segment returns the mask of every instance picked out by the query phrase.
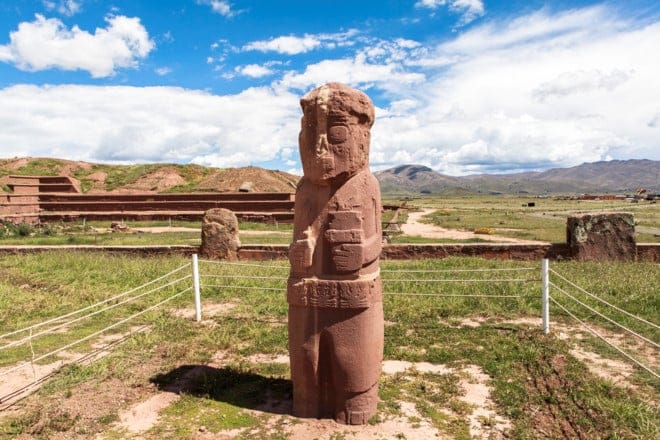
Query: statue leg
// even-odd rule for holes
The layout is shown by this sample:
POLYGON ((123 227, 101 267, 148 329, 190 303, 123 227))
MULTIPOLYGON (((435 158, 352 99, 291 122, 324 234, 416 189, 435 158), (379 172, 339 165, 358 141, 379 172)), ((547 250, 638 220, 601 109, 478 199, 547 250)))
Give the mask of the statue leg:
POLYGON ((336 320, 334 324, 327 329, 332 336, 334 347, 334 355, 332 365, 333 382, 335 386, 334 419, 340 423, 355 425, 366 424, 371 416, 377 412, 378 392, 378 381, 380 376, 383 353, 383 314, 382 303, 378 302, 365 309, 352 309, 337 311, 345 314, 342 320, 336 320))
POLYGON ((331 383, 329 379, 330 361, 327 357, 328 351, 324 346, 328 343, 322 335, 323 327, 322 317, 317 308, 289 305, 289 346, 291 373, 291 377, 293 385, 293 415, 298 417, 311 418, 328 417, 332 415, 332 407, 327 403, 333 394, 331 383))

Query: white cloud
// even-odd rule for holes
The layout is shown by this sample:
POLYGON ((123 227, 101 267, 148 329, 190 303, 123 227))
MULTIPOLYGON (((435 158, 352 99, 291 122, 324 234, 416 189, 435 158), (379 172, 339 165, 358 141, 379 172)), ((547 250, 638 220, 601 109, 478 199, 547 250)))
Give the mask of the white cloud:
POLYGON ((245 50, 253 50, 265 52, 268 51, 273 51, 278 53, 291 55, 304 53, 317 48, 321 46, 321 41, 317 38, 313 36, 296 37, 294 36, 282 36, 269 40, 255 41, 247 44, 242 48, 245 50))
MULTIPOLYGON (((237 95, 218 96, 203 92, 173 88, 55 86, 51 87, 15 86, 0 90, 0 155, 50 155, 100 161, 192 161, 206 165, 231 166, 277 160, 293 168, 295 162, 300 113, 298 97, 312 87, 331 81, 340 81, 366 90, 380 106, 372 133, 372 167, 376 169, 406 163, 421 163, 450 174, 522 170, 575 165, 586 161, 635 158, 660 159, 660 87, 660 58, 652 56, 660 39, 660 22, 638 23, 603 5, 554 13, 546 9, 512 19, 484 22, 457 34, 454 38, 434 45, 408 40, 376 40, 361 35, 344 41, 318 38, 324 44, 356 44, 344 57, 310 63, 298 71, 290 70, 275 78, 270 87, 248 89, 237 95)), ((274 64, 264 63, 229 68, 225 76, 278 74, 274 64)), ((0 60, 15 62, 13 45, 0 46, 0 60)), ((209 62, 216 62, 215 55, 235 50, 220 40, 209 62)))
POLYGON ((261 40, 250 42, 243 46, 244 51, 276 52, 282 54, 292 55, 304 53, 321 48, 334 48, 338 46, 348 46, 352 44, 351 38, 359 33, 353 29, 346 32, 330 34, 306 34, 301 37, 292 35, 275 37, 268 40, 261 40))
POLYGON ((158 76, 163 76, 167 75, 172 72, 172 69, 168 67, 159 67, 161 68, 157 68, 154 70, 156 74, 160 75, 158 76))
POLYGON ((647 126, 652 128, 656 128, 660 127, 660 112, 651 118, 651 119, 647 124, 647 126))
POLYGON ((105 77, 114 75, 117 68, 137 67, 138 59, 146 57, 155 45, 137 17, 113 16, 105 18, 108 26, 104 28, 96 28, 94 35, 75 26, 69 29, 57 18, 48 19, 37 13, 34 22, 21 22, 17 30, 10 33, 10 44, 0 46, 0 61, 14 63, 20 70, 37 71, 55 68, 66 70, 86 70, 94 77, 105 77))
POLYGON ((399 39, 391 40, 368 40, 367 45, 356 50, 354 56, 338 59, 328 59, 312 64, 308 64, 303 72, 288 71, 277 85, 304 91, 327 82, 336 81, 365 89, 374 87, 398 95, 404 94, 412 87, 417 87, 425 81, 426 77, 423 73, 406 68, 405 63, 409 58, 419 56, 423 51, 420 43, 412 40, 399 39))
POLYGON ((373 148, 376 167, 396 164, 395 157, 405 158, 451 174, 492 171, 504 171, 576 165, 583 162, 621 158, 659 158, 657 117, 660 88, 654 87, 660 74, 660 59, 651 56, 660 40, 660 23, 635 24, 603 6, 553 13, 544 10, 508 21, 492 22, 475 27, 452 40, 418 53, 421 61, 409 58, 403 65, 419 66, 428 79, 392 101, 390 107, 379 112, 373 131, 373 148))
POLYGON ((61 0, 58 2, 45 0, 43 3, 45 7, 49 12, 55 10, 61 14, 70 17, 81 11, 81 3, 74 0, 61 0))
POLYGON ((542 101, 551 97, 562 97, 574 94, 583 93, 603 89, 610 91, 627 81, 633 75, 632 71, 626 72, 616 69, 608 73, 604 73, 596 69, 587 71, 580 71, 564 72, 555 78, 547 82, 540 84, 532 93, 536 99, 542 101))
POLYGON ((230 18, 239 13, 233 9, 231 3, 227 1, 223 0, 198 0, 197 3, 206 5, 210 6, 212 11, 225 17, 230 18))
POLYGON ((282 147, 296 147, 299 118, 298 96, 282 91, 276 92, 269 88, 252 88, 235 95, 220 96, 199 91, 170 87, 77 86, 44 86, 18 85, 0 89, 0 156, 9 157, 27 155, 64 157, 81 160, 126 162, 165 161, 190 162, 218 166, 237 166, 275 158, 282 147))
POLYGON ((376 86, 384 90, 395 89, 421 84, 425 79, 424 74, 403 71, 397 63, 369 63, 364 56, 359 55, 353 58, 326 60, 307 66, 303 73, 289 72, 285 74, 280 83, 282 86, 303 91, 328 82, 335 81, 366 89, 376 86))
POLYGON ((235 72, 241 75, 246 76, 253 78, 259 78, 273 74, 273 70, 268 67, 264 65, 252 64, 242 66, 238 66, 235 68, 235 72))
POLYGON ((416 8, 425 8, 434 10, 442 6, 448 6, 451 11, 461 15, 458 26, 461 26, 466 24, 485 14, 485 8, 482 0, 421 0, 414 4, 416 8))

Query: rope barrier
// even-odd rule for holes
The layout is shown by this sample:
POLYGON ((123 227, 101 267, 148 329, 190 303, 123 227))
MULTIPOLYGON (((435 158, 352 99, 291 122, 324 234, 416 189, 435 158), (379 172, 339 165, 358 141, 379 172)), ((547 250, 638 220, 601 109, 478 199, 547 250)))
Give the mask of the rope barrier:
POLYGON ((147 308, 105 328, 66 345, 65 346, 33 359, 30 363, 27 362, 14 367, 0 373, 0 377, 5 376, 26 366, 30 365, 34 362, 37 362, 81 343, 99 335, 106 331, 119 326, 158 307, 159 306, 168 302, 175 298, 180 296, 188 291, 192 290, 192 287, 188 287, 182 291, 158 303, 147 308))
POLYGON ((454 269, 432 270, 408 270, 404 269, 396 270, 381 270, 381 273, 398 273, 402 272, 407 273, 436 273, 459 272, 492 272, 513 271, 538 270, 538 268, 532 267, 525 267, 521 268, 504 268, 482 269, 454 269))
POLYGON ((255 290, 259 290, 280 291, 285 291, 288 289, 284 288, 273 288, 261 287, 249 286, 215 285, 205 285, 202 287, 210 287, 225 288, 232 289, 255 290))
POLYGON ((427 294, 421 293, 392 292, 391 292, 384 292, 383 295, 402 296, 419 296, 442 297, 462 297, 467 298, 471 297, 480 298, 522 298, 522 295, 499 295, 477 294, 469 294, 465 295, 461 294, 435 294, 431 293, 427 294))
POLYGON ((126 341, 135 334, 144 332, 150 326, 144 325, 135 330, 131 330, 130 332, 120 339, 112 341, 105 345, 85 354, 69 363, 64 363, 58 368, 36 379, 32 382, 21 387, 0 397, 0 403, 6 404, 0 407, 0 412, 7 410, 18 402, 32 393, 36 390, 36 386, 44 382, 59 372, 62 367, 77 364, 81 364, 88 360, 92 361, 103 352, 107 352, 110 349, 126 341))
POLYGON ((13 341, 3 346, 0 346, 0 350, 20 345, 42 335, 47 334, 59 329, 104 312, 119 306, 130 302, 161 289, 178 283, 192 276, 188 275, 179 279, 153 289, 112 305, 75 319, 68 321, 35 334, 16 341, 13 341))
POLYGON ((561 279, 580 291, 585 294, 601 302, 628 316, 638 320, 651 326, 657 329, 660 329, 660 326, 635 315, 612 304, 587 291, 564 277, 552 269, 549 271, 556 275, 561 279))
POLYGON ((5 334, 0 336, 0 339, 19 333, 43 326, 50 323, 59 321, 91 309, 119 298, 123 297, 140 289, 148 286, 184 269, 189 267, 189 263, 182 266, 164 275, 144 284, 112 297, 104 300, 97 303, 52 319, 17 330, 5 334))
MULTIPOLYGON (((522 295, 490 295, 472 294, 468 295, 458 294, 431 294, 396 292, 384 292, 383 295, 419 296, 451 297, 464 297, 487 298, 522 298, 522 295)), ((251 286, 220 285, 206 285, 203 287, 212 287, 232 289, 255 290, 261 290, 285 292, 288 289, 282 288, 271 288, 251 286)))
POLYGON ((549 299, 556 305, 559 307, 570 316, 581 324, 587 330, 623 355, 628 359, 651 374, 657 379, 660 378, 660 376, 648 367, 637 360, 601 335, 597 332, 591 328, 584 322, 578 318, 553 298, 551 296, 549 299))
POLYGON ((576 298, 568 293, 560 287, 553 283, 549 283, 560 292, 577 303, 581 305, 596 314, 602 318, 624 330, 638 338, 656 347, 656 348, 660 348, 660 345, 628 328, 608 317, 599 312, 576 298))
POLYGON ((200 259, 199 262, 226 265, 232 266, 253 267, 264 268, 285 269, 289 269, 288 265, 281 266, 269 265, 265 265, 246 263, 229 262, 225 261, 219 261, 200 259))
POLYGON ((531 281, 537 282, 541 280, 537 279, 393 279, 383 278, 382 281, 385 282, 533 282, 531 281))
POLYGON ((222 275, 202 275, 201 278, 223 278, 250 279, 254 279, 277 280, 282 280, 286 281, 288 279, 284 277, 274 277, 252 276, 244 276, 222 275))
MULTIPOLYGON (((398 279, 382 278, 383 283, 390 282, 418 282, 422 283, 441 282, 537 282, 541 279, 533 278, 519 278, 507 279, 503 278, 499 279, 398 279)), ((237 279, 247 279, 251 280, 256 279, 278 281, 285 281, 289 278, 281 277, 255 276, 227 275, 201 275, 201 278, 214 278, 237 279)))

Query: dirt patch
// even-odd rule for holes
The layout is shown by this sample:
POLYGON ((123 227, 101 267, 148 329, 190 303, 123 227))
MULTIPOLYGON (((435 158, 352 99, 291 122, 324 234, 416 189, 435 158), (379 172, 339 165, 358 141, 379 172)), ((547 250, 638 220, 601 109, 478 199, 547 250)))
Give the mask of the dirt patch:
POLYGON ((382 367, 382 372, 385 374, 391 375, 405 372, 412 369, 421 373, 444 374, 455 372, 453 369, 440 364, 434 364, 426 362, 412 362, 396 360, 384 360, 382 367))
POLYGON ((152 233, 159 234, 157 233, 178 232, 197 232, 201 233, 201 228, 179 227, 163 226, 165 227, 144 227, 130 228, 131 231, 143 233, 152 233))
POLYGON ((297 423, 286 426, 285 431, 291 440, 307 440, 312 439, 327 440, 344 438, 362 440, 397 439, 416 440, 447 439, 452 437, 443 435, 418 413, 413 403, 407 402, 401 402, 401 410, 404 415, 388 417, 376 425, 354 426, 340 425, 331 420, 307 420, 295 419, 297 423))
POLYGON ((412 236, 418 236, 427 238, 463 240, 473 239, 477 238, 489 241, 503 243, 542 244, 543 242, 519 239, 494 235, 475 234, 475 232, 450 229, 446 229, 441 227, 426 223, 421 222, 421 218, 435 211, 434 209, 422 209, 421 211, 409 213, 407 222, 401 226, 401 230, 405 235, 412 236))
POLYGON ((54 374, 64 366, 73 364, 84 365, 91 363, 106 356, 111 352, 111 348, 129 338, 132 334, 148 331, 149 326, 136 326, 123 333, 110 334, 101 336, 92 343, 93 350, 87 353, 78 353, 64 350, 56 355, 57 360, 47 364, 24 362, 0 369, 0 375, 19 366, 22 366, 4 376, 0 382, 0 410, 11 407, 15 403, 37 390, 54 374))
POLYGON ((170 393, 159 393, 152 396, 145 401, 141 402, 127 410, 120 412, 119 417, 119 421, 116 427, 125 429, 130 432, 135 433, 146 431, 155 425, 158 421, 161 411, 178 400, 181 395, 170 393))
POLYGON ((32 159, 30 158, 17 158, 19 159, 10 160, 5 163, 3 167, 6 169, 11 170, 17 170, 23 167, 29 163, 32 159))
POLYGON ((289 356, 286 354, 282 354, 278 355, 274 354, 255 354, 249 356, 245 358, 248 362, 255 363, 272 363, 285 364, 289 364, 289 356))
POLYGON ((576 358, 584 362, 591 373, 603 379, 610 381, 614 384, 628 388, 638 388, 629 382, 628 378, 632 375, 634 371, 632 366, 622 361, 605 358, 593 352, 583 350, 573 349, 569 353, 576 358))
POLYGON ((172 187, 186 183, 186 180, 181 176, 176 168, 170 167, 163 167, 140 177, 134 182, 118 188, 111 192, 116 193, 150 192, 160 192, 172 187))
POLYGON ((225 192, 238 191, 241 186, 246 182, 252 182, 252 192, 287 192, 291 193, 295 192, 296 187, 299 177, 281 171, 271 170, 267 170, 257 167, 246 167, 242 168, 234 168, 221 170, 212 174, 198 184, 199 188, 207 190, 225 192))
POLYGON ((95 172, 86 176, 85 179, 92 183, 88 193, 94 193, 105 192, 105 182, 107 178, 108 174, 104 172, 95 172))
POLYGON ((474 365, 470 365, 462 370, 469 376, 465 379, 461 380, 460 385, 466 392, 460 399, 472 407, 472 411, 468 416, 470 436, 474 439, 496 439, 505 438, 505 434, 511 427, 511 422, 496 413, 494 409, 495 405, 490 396, 491 392, 491 388, 488 384, 490 377, 479 367, 474 365))
MULTIPOLYGON (((638 388, 629 380, 634 371, 633 365, 629 362, 618 359, 604 357, 584 347, 584 338, 592 336, 588 331, 579 326, 572 326, 556 322, 551 322, 551 331, 560 339, 570 342, 573 346, 568 353, 583 362, 589 371, 596 376, 627 388, 638 388)), ((592 325, 591 328, 607 339, 635 356, 639 360, 652 367, 657 369, 658 363, 657 355, 653 348, 639 340, 592 325)), ((481 316, 473 316, 462 319, 458 325, 462 327, 477 328, 486 323, 522 325, 541 329, 542 321, 540 317, 520 317, 515 319, 499 320, 490 320, 481 316)))
MULTIPOLYGON (((210 318, 218 316, 224 316, 233 310, 239 304, 231 303, 215 303, 202 301, 202 318, 210 318)), ((188 307, 186 308, 179 308, 171 310, 172 315, 181 318, 192 320, 196 318, 196 311, 194 307, 188 307)))
POLYGON ((58 354, 58 359, 53 362, 45 364, 40 364, 28 362, 24 362, 0 369, 0 410, 11 407, 10 405, 36 390, 54 373, 67 364, 73 362, 83 355, 64 351, 58 354), (9 371, 19 366, 15 371, 9 372, 9 371))

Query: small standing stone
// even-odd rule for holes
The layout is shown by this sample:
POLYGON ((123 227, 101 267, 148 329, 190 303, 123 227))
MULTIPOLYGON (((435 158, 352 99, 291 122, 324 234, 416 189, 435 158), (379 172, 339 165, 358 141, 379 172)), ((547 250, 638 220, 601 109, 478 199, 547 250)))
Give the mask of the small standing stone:
POLYGON ((636 257, 636 245, 634 219, 632 213, 603 213, 599 214, 585 214, 567 217, 567 242, 571 257, 579 261, 634 261, 636 257))
POLYGON ((200 255, 205 258, 214 259, 238 260, 238 249, 240 246, 238 222, 236 215, 232 211, 222 208, 214 208, 205 212, 202 225, 202 242, 200 250, 200 255))

